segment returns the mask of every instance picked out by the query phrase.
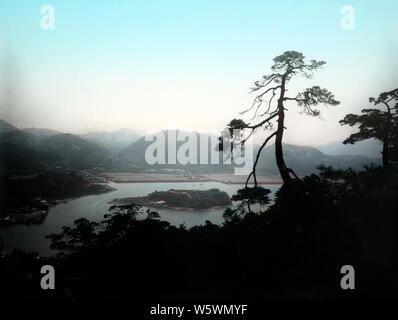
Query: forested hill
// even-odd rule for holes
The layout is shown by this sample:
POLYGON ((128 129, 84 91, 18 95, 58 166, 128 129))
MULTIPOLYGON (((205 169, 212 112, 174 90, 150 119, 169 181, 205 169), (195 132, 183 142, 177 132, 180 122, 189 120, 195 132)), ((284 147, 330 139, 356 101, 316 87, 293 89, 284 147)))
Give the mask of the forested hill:
POLYGON ((47 137, 38 136, 34 134, 18 130, 16 131, 11 131, 0 134, 0 166, 2 169, 25 170, 43 170, 55 168, 72 169, 85 169, 102 166, 106 166, 107 161, 110 161, 110 152, 104 148, 73 135, 67 134, 58 134, 47 137))

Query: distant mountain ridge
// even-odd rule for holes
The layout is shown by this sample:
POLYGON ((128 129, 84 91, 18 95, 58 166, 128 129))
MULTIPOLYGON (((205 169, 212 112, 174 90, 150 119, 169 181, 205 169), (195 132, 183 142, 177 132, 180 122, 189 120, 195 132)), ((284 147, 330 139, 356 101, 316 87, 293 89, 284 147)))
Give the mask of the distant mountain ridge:
MULTIPOLYGON (((294 169, 295 172, 300 175, 307 175, 318 171, 317 166, 322 165, 331 166, 337 168, 352 168, 356 170, 361 170, 365 165, 376 164, 380 164, 379 158, 374 158, 357 155, 328 155, 313 147, 284 144, 283 149, 285 160, 288 166, 294 169)), ((233 173, 233 165, 188 165, 182 166, 181 164, 169 165, 148 165, 145 160, 145 151, 148 146, 154 142, 146 141, 144 137, 123 150, 115 156, 113 164, 122 167, 127 170, 167 170, 186 169, 200 173, 217 173, 226 172, 233 173)), ((257 169, 258 174, 269 176, 279 176, 279 171, 276 164, 275 157, 274 144, 265 148, 261 154, 257 169)), ((167 151, 168 147, 166 139, 166 160, 168 156, 167 151)), ((259 147, 255 145, 254 152, 256 153, 259 147)), ((177 142, 177 148, 184 142, 177 142)), ((198 161, 199 162, 200 155, 196 154, 198 161)), ((207 152, 210 153, 210 147, 207 152)), ((198 137, 199 133, 195 133, 198 137)))
MULTIPOLYGON (((50 168, 97 169, 119 171, 159 171, 164 172, 168 170, 192 173, 233 173, 233 165, 201 164, 190 164, 184 165, 178 164, 149 165, 145 159, 145 151, 152 141, 146 141, 145 137, 138 138, 136 134, 130 130, 120 130, 113 132, 98 132, 88 133, 81 136, 61 133, 53 130, 32 128, 26 129, 19 129, 1 120, 0 125, 0 169, 14 169, 19 170, 24 169, 41 170, 50 168)), ((336 155, 329 155, 313 147, 284 144, 284 154, 287 165, 295 170, 298 175, 306 175, 316 172, 318 166, 322 164, 339 168, 352 168, 358 170, 371 163, 380 164, 380 157, 373 158, 359 155, 346 154, 336 155)), ((279 172, 275 162, 274 146, 272 145, 263 150, 257 169, 258 175, 278 176, 279 172)), ((197 151, 195 155, 198 163, 200 163, 201 154, 197 151)), ((209 142, 207 152, 209 157, 212 150, 209 142)), ((177 141, 177 149, 185 142, 177 141)), ((210 134, 202 134, 209 141, 210 134)), ((199 133, 193 132, 195 136, 199 139, 199 133)), ((167 138, 166 140, 166 160, 167 158, 167 138)), ((218 154, 220 164, 222 156, 218 154)), ((256 145, 254 152, 259 149, 256 145)))
MULTIPOLYGON (((358 155, 328 155, 313 147, 287 144, 283 144, 283 148, 284 158, 287 166, 293 169, 298 175, 307 175, 318 171, 317 166, 322 165, 331 166, 337 169, 342 169, 351 168, 357 170, 361 170, 365 165, 376 164, 380 164, 380 159, 367 157, 358 155)), ((265 171, 267 175, 279 175, 279 171, 276 164, 275 157, 275 145, 270 146, 265 148, 260 157, 257 172, 260 174, 265 171)))
POLYGON ((2 133, 10 131, 18 130, 18 128, 16 128, 16 127, 1 119, 0 120, 0 133, 2 133))
POLYGON ((115 131, 109 132, 102 131, 90 132, 79 136, 88 141, 93 142, 105 147, 114 153, 118 152, 135 142, 141 137, 133 131, 129 129, 120 129, 115 131))
POLYGON ((368 139, 363 141, 352 144, 344 144, 340 141, 323 145, 316 146, 316 148, 328 155, 359 155, 368 157, 377 158, 381 157, 382 145, 380 142, 374 139, 368 139))
MULTIPOLYGON (((188 134, 192 134, 196 136, 198 149, 194 153, 193 157, 196 158, 197 164, 191 164, 181 165, 180 163, 172 164, 168 164, 167 159, 169 159, 168 148, 168 140, 166 131, 162 131, 165 137, 165 156, 166 164, 158 164, 150 165, 146 162, 145 155, 146 149, 155 141, 147 141, 145 137, 142 137, 132 144, 123 149, 117 154, 115 156, 113 160, 113 164, 118 167, 127 170, 184 170, 189 172, 204 173, 229 173, 233 172, 233 165, 226 165, 222 166, 214 164, 210 164, 211 147, 210 140, 210 133, 185 132, 180 130, 175 130, 176 137, 179 133, 188 134), (200 144, 200 136, 203 139, 207 139, 208 143, 207 148, 208 164, 200 164, 200 154, 198 151, 200 144)), ((185 142, 183 141, 176 141, 176 149, 178 150, 185 142)), ((219 163, 222 163, 222 155, 219 154, 219 163)))
POLYGON ((21 129, 21 131, 29 133, 38 137, 45 138, 59 134, 61 134, 61 132, 49 129, 33 128, 24 128, 26 129, 21 129))

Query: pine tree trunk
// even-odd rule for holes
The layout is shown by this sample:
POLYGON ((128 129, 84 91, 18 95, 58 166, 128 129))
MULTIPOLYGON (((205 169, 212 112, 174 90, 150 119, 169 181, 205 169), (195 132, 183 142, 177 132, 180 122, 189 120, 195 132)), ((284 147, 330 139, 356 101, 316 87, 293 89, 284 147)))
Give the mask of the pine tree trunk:
POLYGON ((278 124, 276 137, 275 142, 275 152, 276 162, 282 179, 284 184, 287 185, 291 184, 292 180, 291 176, 290 176, 288 168, 287 168, 284 160, 282 144, 284 128, 284 115, 285 117, 283 102, 285 91, 285 77, 282 77, 281 86, 281 91, 280 96, 278 100, 278 124))

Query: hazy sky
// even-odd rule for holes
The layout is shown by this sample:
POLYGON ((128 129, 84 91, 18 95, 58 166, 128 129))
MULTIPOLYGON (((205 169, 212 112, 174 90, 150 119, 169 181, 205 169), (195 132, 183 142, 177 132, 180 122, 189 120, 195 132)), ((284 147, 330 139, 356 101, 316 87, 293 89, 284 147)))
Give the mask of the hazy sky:
POLYGON ((44 127, 72 133, 80 133, 92 130, 109 130, 126 127, 142 133, 149 129, 176 127, 186 130, 220 130, 243 109, 251 104, 252 98, 248 93, 253 81, 268 73, 274 57, 288 50, 301 51, 307 58, 327 61, 327 65, 310 80, 300 78, 292 82, 288 95, 295 96, 295 90, 318 84, 332 91, 342 104, 336 107, 322 107, 324 120, 312 119, 299 113, 299 109, 293 105, 288 106, 286 141, 291 143, 317 145, 342 139, 351 131, 337 123, 348 112, 358 112, 367 105, 368 97, 398 87, 398 21, 396 17, 398 1, 351 1, 223 0, 154 0, 150 1, 92 0, 45 0, 1 0, 0 5, 0 117, 20 127, 44 127), (45 3, 55 8, 55 30, 43 30, 40 25, 43 15, 40 10, 45 3), (340 23, 342 18, 341 7, 348 4, 353 6, 355 15, 355 29, 343 29, 340 23))

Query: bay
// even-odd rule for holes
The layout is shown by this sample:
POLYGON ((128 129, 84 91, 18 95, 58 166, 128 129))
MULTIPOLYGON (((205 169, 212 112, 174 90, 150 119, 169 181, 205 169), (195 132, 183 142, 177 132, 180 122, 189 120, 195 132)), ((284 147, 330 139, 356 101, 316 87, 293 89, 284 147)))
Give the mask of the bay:
MULTIPOLYGON (((83 217, 92 221, 101 221, 111 205, 107 202, 117 198, 144 196, 154 191, 166 191, 170 189, 178 189, 205 190, 213 188, 217 188, 228 193, 231 197, 239 189, 245 186, 234 184, 225 184, 217 182, 142 182, 138 183, 109 183, 116 190, 108 193, 96 195, 85 196, 52 206, 42 224, 28 225, 16 225, 1 229, 0 233, 4 243, 6 252, 15 248, 37 252, 43 256, 50 256, 56 252, 49 248, 50 244, 50 240, 44 237, 48 235, 61 232, 63 226, 73 226, 73 222, 78 219, 83 217)), ((204 224, 206 220, 218 225, 224 222, 223 215, 225 208, 205 210, 184 210, 156 209, 162 220, 167 220, 170 224, 178 226, 183 223, 187 228, 198 225, 204 224)), ((271 199, 274 193, 279 187, 279 185, 262 185, 272 191, 271 199)))

